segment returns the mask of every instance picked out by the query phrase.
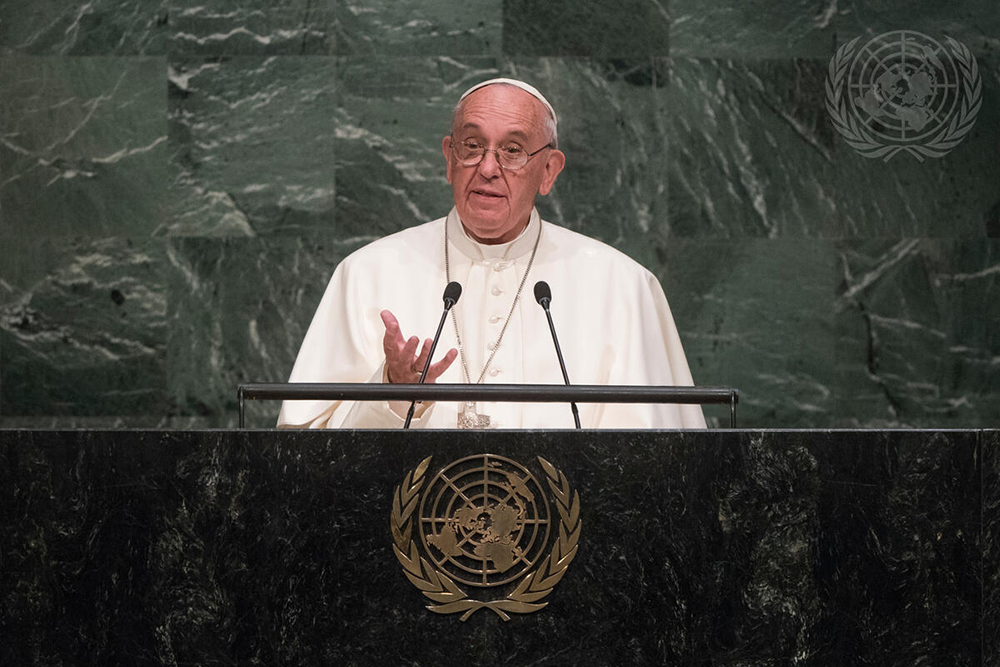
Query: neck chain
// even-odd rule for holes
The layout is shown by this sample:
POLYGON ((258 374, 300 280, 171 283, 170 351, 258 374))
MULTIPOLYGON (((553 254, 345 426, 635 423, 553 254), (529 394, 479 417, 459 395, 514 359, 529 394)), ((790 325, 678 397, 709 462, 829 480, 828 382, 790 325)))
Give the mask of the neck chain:
MULTIPOLYGON (((514 297, 510 311, 494 344, 492 351, 483 368, 475 384, 483 383, 482 382, 493 359, 500 347, 501 342, 518 304, 519 298, 531 269, 539 244, 541 232, 541 223, 539 228, 527 266, 514 297)), ((467 382, 472 384, 466 357, 460 335, 454 307, 451 312, 458 347, 463 369, 467 382)), ((446 281, 450 283, 450 267, 448 226, 446 222, 445 227, 445 247, 446 281)), ((501 261, 505 261, 514 242, 510 243, 501 261)), ((477 249, 482 259, 482 253, 476 245, 477 249)))

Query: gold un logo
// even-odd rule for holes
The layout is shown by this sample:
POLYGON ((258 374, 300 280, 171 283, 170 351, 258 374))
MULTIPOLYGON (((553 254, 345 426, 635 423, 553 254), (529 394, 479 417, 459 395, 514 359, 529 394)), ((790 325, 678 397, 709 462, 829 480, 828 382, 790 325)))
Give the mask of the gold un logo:
POLYGON ((426 607, 437 614, 460 614, 463 622, 480 609, 490 609, 506 621, 512 613, 523 614, 537 611, 549 604, 544 600, 560 581, 577 552, 581 526, 579 496, 562 473, 542 457, 537 458, 544 476, 540 478, 514 460, 491 454, 467 457, 450 463, 429 479, 425 478, 432 456, 422 460, 394 491, 390 521, 395 553, 407 578, 432 602, 426 607))

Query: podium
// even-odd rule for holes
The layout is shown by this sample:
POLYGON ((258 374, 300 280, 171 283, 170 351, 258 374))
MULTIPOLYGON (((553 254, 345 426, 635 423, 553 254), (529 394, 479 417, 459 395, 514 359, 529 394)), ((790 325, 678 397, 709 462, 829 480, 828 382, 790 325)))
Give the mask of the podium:
POLYGON ((0 635, 0 664, 178 665, 182 664, 481 665, 998 665, 1000 473, 998 431, 211 431, 8 431, 0 431, 0 635), (476 587, 454 562, 461 539, 489 550, 483 561, 504 584, 476 587), (441 610, 450 598, 431 599, 425 592, 448 591, 445 577, 461 590, 466 609, 441 610), (438 577, 422 567, 408 577, 399 545, 413 545, 438 577), (466 514, 450 480, 479 508, 479 497, 490 497, 491 513, 466 514), (488 471, 484 495, 454 480, 488 471), (487 602, 509 599, 544 608, 522 609, 487 602), (541 597, 510 595, 519 586, 541 597), (544 561, 561 564, 536 574, 544 561))

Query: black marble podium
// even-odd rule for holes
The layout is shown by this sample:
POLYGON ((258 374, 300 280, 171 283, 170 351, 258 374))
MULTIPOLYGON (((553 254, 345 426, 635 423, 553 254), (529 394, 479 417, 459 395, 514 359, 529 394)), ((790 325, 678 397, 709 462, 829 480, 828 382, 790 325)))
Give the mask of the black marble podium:
POLYGON ((1000 664, 998 535, 1000 432, 988 431, 424 432, 326 432, 0 431, 0 665, 496 665, 955 666, 1000 664), (504 619, 484 608, 462 621, 459 614, 434 615, 395 557, 390 522, 395 488, 429 455, 428 476, 453 461, 489 452, 537 469, 539 456, 554 464, 579 495, 582 526, 576 556, 540 611, 504 619))

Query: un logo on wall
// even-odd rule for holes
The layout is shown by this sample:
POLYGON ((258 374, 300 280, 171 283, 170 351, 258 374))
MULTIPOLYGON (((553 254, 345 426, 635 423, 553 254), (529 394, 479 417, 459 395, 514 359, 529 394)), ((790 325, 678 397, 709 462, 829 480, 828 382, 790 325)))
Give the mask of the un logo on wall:
POLYGON ((464 621, 479 609, 490 609, 507 621, 512 613, 531 613, 548 605, 543 601, 561 579, 575 556, 581 528, 579 495, 571 489, 565 476, 546 460, 538 458, 543 475, 538 476, 521 464, 506 457, 486 454, 453 461, 427 480, 426 475, 431 456, 420 463, 394 491, 390 524, 396 555, 407 578, 433 603, 426 608, 438 614, 461 613, 464 621))
POLYGON ((941 157, 954 148, 972 128, 981 106, 982 84, 976 60, 967 47, 950 37, 946 38, 947 47, 928 36, 917 32, 902 30, 879 35, 856 51, 860 36, 842 46, 830 62, 826 84, 826 106, 836 129, 855 150, 865 157, 889 159, 900 152, 910 153, 920 161, 925 157, 941 157))

